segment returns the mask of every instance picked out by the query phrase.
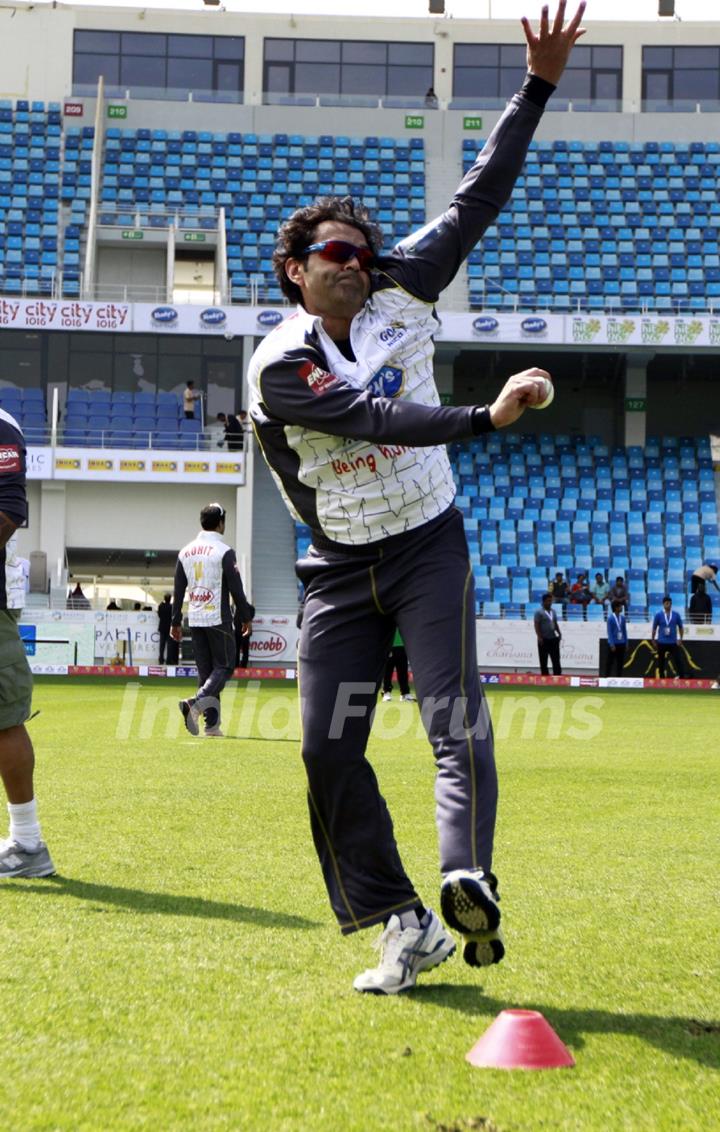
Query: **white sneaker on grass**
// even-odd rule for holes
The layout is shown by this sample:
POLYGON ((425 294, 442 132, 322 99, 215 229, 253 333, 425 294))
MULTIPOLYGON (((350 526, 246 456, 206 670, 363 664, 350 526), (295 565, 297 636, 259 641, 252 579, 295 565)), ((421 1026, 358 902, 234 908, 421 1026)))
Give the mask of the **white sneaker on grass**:
POLYGON ((47 877, 55 874, 55 868, 49 854, 46 844, 41 842, 36 850, 32 851, 24 848, 12 840, 0 841, 0 879, 13 878, 36 878, 47 877))
POLYGON ((441 886, 441 908, 444 920, 452 928, 463 933, 463 959, 469 966, 487 966, 500 962, 505 954, 504 940, 499 926, 501 914, 498 904, 497 881, 494 875, 479 868, 455 870, 446 875, 441 886))
POLYGON ((423 921, 418 928, 409 927, 403 928, 397 915, 392 916, 374 946, 382 951, 378 967, 367 970, 355 978, 353 985, 357 991, 378 994, 394 994, 414 987, 418 973, 441 964, 456 951, 456 943, 432 910, 427 910, 423 921))
POLYGON ((415 695, 411 693, 407 693, 409 694, 404 694, 400 697, 402 701, 407 702, 417 702, 417 699, 415 695))
POLYGON ((382 696, 383 703, 384 702, 388 702, 392 700, 392 696, 390 692, 384 692, 382 696))

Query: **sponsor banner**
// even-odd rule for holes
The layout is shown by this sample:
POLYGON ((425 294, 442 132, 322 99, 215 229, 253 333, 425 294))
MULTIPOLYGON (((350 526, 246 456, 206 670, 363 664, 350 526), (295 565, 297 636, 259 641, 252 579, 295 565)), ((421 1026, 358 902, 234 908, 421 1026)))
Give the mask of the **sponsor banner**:
MULTIPOLYGON (((477 623, 478 664, 481 669, 492 668, 520 669, 537 673, 539 667, 537 641, 532 620, 523 621, 479 619, 477 623)), ((561 660, 563 671, 598 671, 598 644, 600 631, 604 631, 604 625, 585 623, 562 623, 561 660)))
POLYGON ((220 306, 210 305, 206 307, 184 304, 133 304, 133 327, 136 333, 191 334, 216 335, 230 337, 250 335, 263 336, 280 324, 286 317, 294 312, 294 308, 220 306))
POLYGON ((297 657, 297 644, 299 632, 295 624, 295 614, 273 616, 267 615, 258 616, 254 619, 252 633, 249 643, 249 658, 251 663, 294 665, 297 657))
MULTIPOLYGON (((674 686, 684 687, 689 679, 691 686, 697 680, 716 680, 720 671, 720 641, 699 637, 694 633, 688 633, 679 645, 680 669, 676 664, 676 657, 670 653, 666 671, 672 677, 680 677, 672 680, 674 686)), ((623 668, 623 676, 645 678, 645 686, 664 686, 665 681, 659 680, 658 654, 652 643, 649 633, 640 639, 636 636, 629 638, 623 668)), ((600 643, 600 670, 604 672, 607 654, 607 642, 603 639, 600 643)), ((700 626, 692 626, 696 631, 700 626)))
POLYGON ((543 313, 538 314, 499 312, 458 313, 441 311, 439 316, 441 324, 437 337, 447 341, 469 341, 495 343, 545 342, 555 344, 564 342, 566 317, 562 315, 543 313))
POLYGON ((95 659, 93 625, 87 620, 87 614, 81 614, 85 619, 81 621, 72 619, 73 611, 68 611, 68 620, 63 619, 62 611, 30 610, 23 613, 18 629, 28 658, 32 663, 42 666, 66 666, 76 660, 81 664, 92 664, 95 659))
POLYGON ((33 676, 42 675, 68 675, 68 664, 42 664, 32 660, 30 667, 33 676))
POLYGON ((101 676, 126 677, 135 677, 139 675, 139 670, 137 666, 90 665, 86 666, 68 666, 68 676, 101 676))
POLYGON ((240 485, 245 483, 245 458, 243 452, 235 453, 230 460, 224 451, 193 453, 149 449, 141 454, 135 449, 101 449, 57 447, 54 451, 49 447, 33 447, 28 450, 27 479, 81 480, 85 481, 205 483, 217 476, 227 483, 240 485))
POLYGON ((112 302, 100 303, 75 300, 26 299, 0 298, 0 327, 19 329, 72 330, 126 332, 132 330, 132 305, 112 302))

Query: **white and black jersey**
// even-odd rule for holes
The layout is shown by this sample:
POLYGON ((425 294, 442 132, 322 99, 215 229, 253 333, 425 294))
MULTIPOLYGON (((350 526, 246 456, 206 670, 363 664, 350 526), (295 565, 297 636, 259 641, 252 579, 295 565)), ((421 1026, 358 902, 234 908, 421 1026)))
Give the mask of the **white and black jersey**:
MULTIPOLYGON (((20 426, 10 414, 0 408, 0 512, 6 516, 15 527, 22 525, 27 519, 26 473, 26 451, 24 439, 20 426)), ((0 550, 0 609, 8 609, 6 581, 6 551, 4 545, 0 550)))
POLYGON ((180 626, 182 619, 182 607, 186 592, 189 600, 188 621, 191 628, 205 628, 222 625, 232 626, 232 614, 229 600, 231 596, 243 622, 252 620, 252 613, 246 599, 238 568, 235 552, 217 532, 201 530, 197 537, 180 550, 175 571, 172 624, 180 626))
POLYGON ((416 528, 446 511, 456 494, 445 444, 492 428, 488 414, 471 407, 441 407, 433 372, 433 336, 438 326, 433 306, 475 244, 508 200, 552 85, 529 75, 521 92, 512 99, 445 213, 402 241, 371 273, 371 293, 362 310, 353 318, 349 341, 342 351, 324 331, 321 319, 300 309, 266 337, 252 357, 249 369, 250 414, 265 457, 292 514, 311 528, 315 545, 354 545, 371 543, 416 528))

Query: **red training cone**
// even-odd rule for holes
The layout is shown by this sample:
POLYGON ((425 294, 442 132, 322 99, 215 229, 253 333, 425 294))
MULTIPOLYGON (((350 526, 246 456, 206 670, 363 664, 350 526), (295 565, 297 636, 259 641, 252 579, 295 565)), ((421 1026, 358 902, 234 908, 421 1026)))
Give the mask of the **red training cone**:
POLYGON ((543 1015, 534 1010, 510 1009, 501 1012, 486 1031, 466 1055, 466 1060, 476 1067, 537 1069, 571 1067, 575 1065, 573 1057, 543 1015))

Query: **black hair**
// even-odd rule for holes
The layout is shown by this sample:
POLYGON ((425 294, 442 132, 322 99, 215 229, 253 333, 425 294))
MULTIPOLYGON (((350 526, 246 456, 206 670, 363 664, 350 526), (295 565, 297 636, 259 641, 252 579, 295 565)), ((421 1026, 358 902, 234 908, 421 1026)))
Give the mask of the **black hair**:
POLYGON ((305 248, 313 243, 317 226, 326 221, 337 221, 354 227, 362 234, 374 255, 378 255, 382 247, 383 235, 381 227, 372 220, 366 207, 349 196, 342 197, 318 197, 313 204, 296 210, 280 227, 272 259, 273 267, 283 293, 292 303, 302 303, 302 293, 300 288, 287 277, 285 266, 288 258, 301 259, 305 248))
POLYGON ((212 503, 205 506, 200 513, 200 521, 202 529, 208 531, 213 531, 217 529, 225 519, 226 515, 225 509, 218 503, 212 503))

